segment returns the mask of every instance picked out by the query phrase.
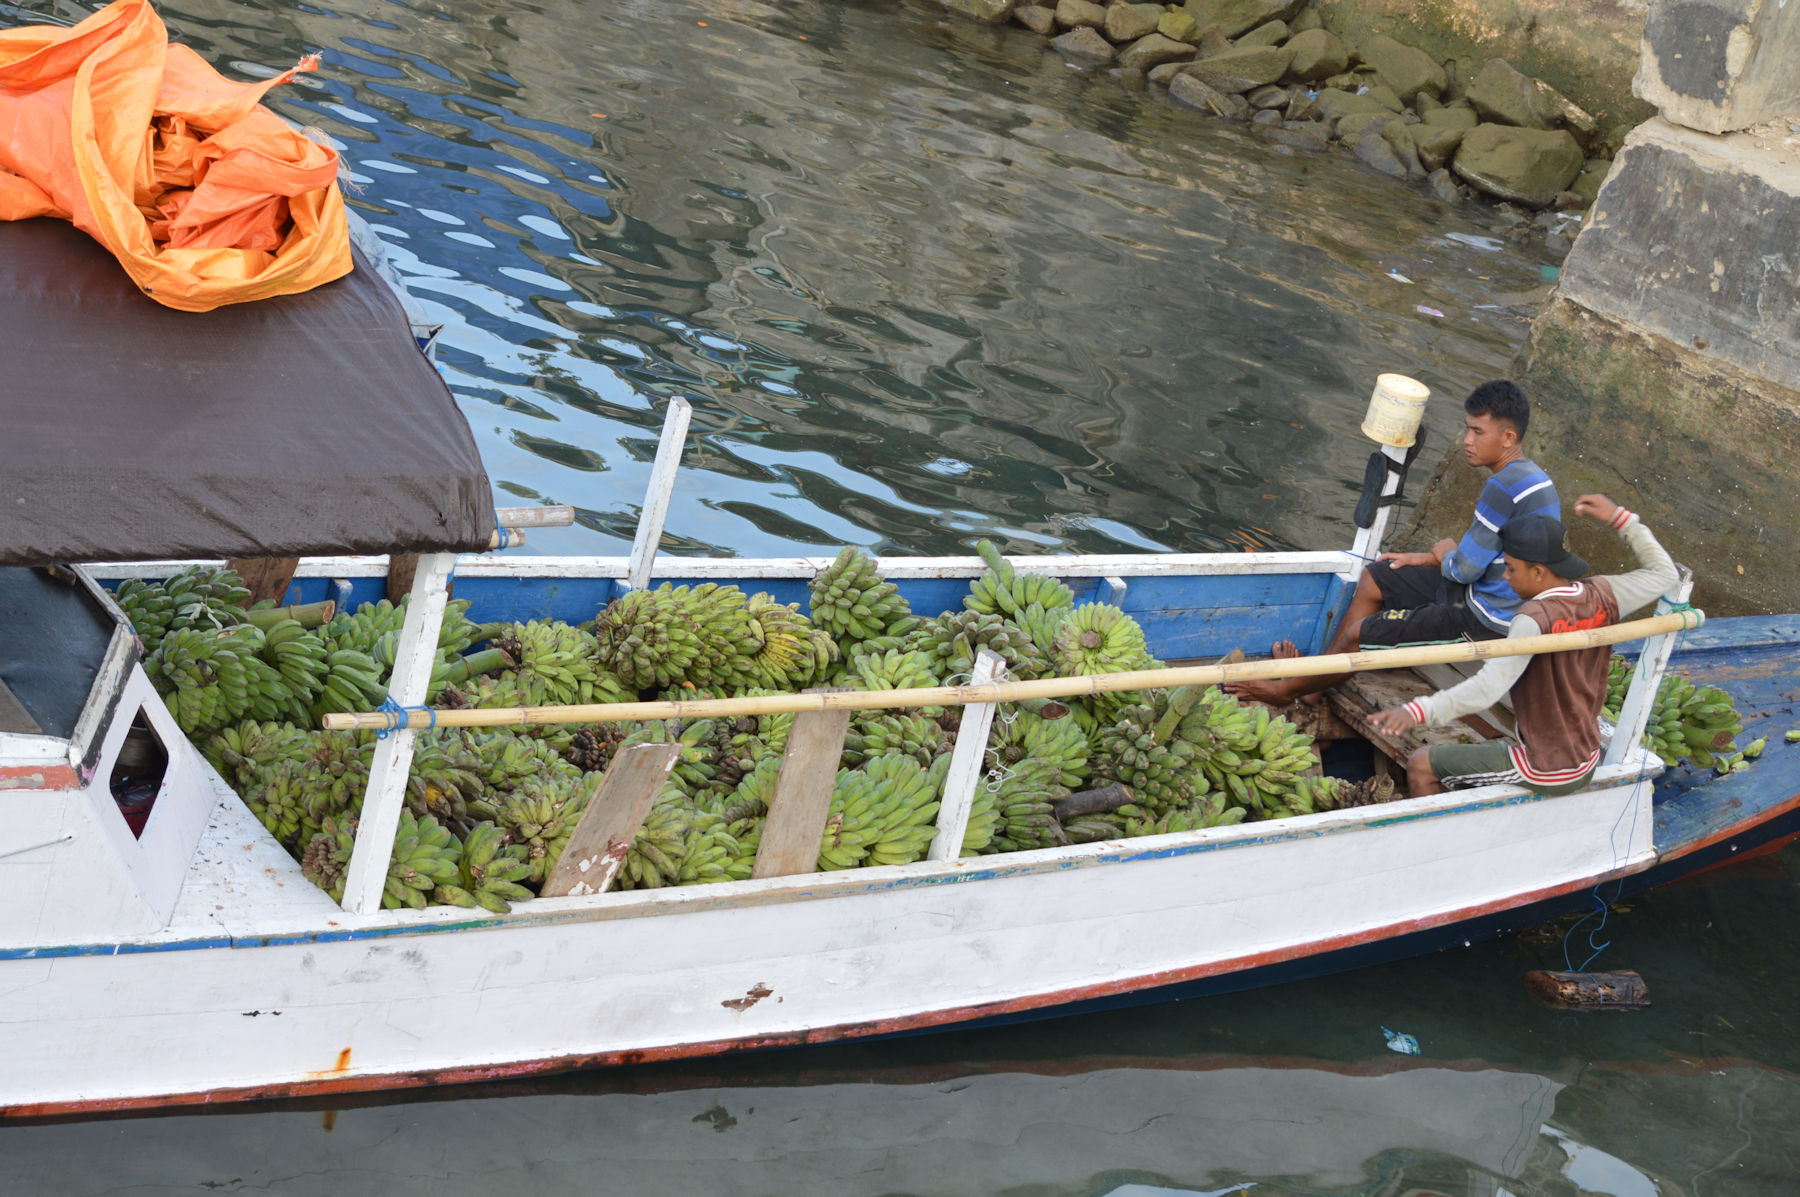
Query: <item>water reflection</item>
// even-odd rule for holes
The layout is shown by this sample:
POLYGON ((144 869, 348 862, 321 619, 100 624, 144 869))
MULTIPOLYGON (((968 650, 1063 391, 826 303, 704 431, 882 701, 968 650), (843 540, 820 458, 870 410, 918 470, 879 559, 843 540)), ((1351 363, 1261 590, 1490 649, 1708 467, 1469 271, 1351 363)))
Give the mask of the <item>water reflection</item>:
POLYGON ((178 0, 161 9, 173 30, 212 60, 263 75, 318 47, 327 68, 275 93, 276 107, 344 144, 360 209, 396 247, 398 265, 445 331, 442 358, 503 498, 574 503, 582 526, 533 536, 533 551, 618 551, 629 536, 649 466, 641 449, 670 393, 695 395, 694 444, 670 520, 671 549, 761 554, 862 543, 891 552, 947 552, 991 533, 1018 550, 1206 549, 1343 542, 1363 445, 1354 429, 1376 371, 1412 371, 1450 397, 1431 417, 1440 434, 1455 427, 1454 398, 1506 366, 1524 325, 1490 301, 1535 285, 1536 263, 1446 236, 1483 237, 1476 210, 1454 210, 1386 182, 1343 156, 1294 157, 1099 76, 1072 71, 1024 30, 943 21, 934 5, 874 2, 537 4, 360 0, 342 7, 178 0))

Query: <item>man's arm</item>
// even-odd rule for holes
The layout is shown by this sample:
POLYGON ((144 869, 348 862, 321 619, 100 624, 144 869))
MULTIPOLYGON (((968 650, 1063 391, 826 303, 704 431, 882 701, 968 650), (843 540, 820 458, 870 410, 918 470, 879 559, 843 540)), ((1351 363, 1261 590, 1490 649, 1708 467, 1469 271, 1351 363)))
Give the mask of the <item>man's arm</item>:
MULTIPOLYGON (((1478 672, 1455 686, 1370 716, 1370 723, 1385 734, 1398 735, 1414 725, 1444 725, 1460 717, 1490 708, 1508 693, 1533 658, 1528 654, 1491 658, 1478 672)), ((1534 619, 1525 615, 1515 615, 1509 627, 1507 639, 1539 634, 1540 630, 1534 619)))
POLYGON ((1679 575, 1672 558, 1636 514, 1625 510, 1603 495, 1582 495, 1575 504, 1576 512, 1604 522, 1624 539, 1639 564, 1639 568, 1624 574, 1605 576, 1617 601, 1622 618, 1669 592, 1676 585, 1679 575))
POLYGON ((1441 557, 1442 571, 1445 577, 1460 583, 1471 584, 1481 579, 1490 565, 1501 553, 1499 531, 1513 511, 1513 500, 1496 478, 1490 478, 1482 487, 1470 525, 1453 549, 1441 557))

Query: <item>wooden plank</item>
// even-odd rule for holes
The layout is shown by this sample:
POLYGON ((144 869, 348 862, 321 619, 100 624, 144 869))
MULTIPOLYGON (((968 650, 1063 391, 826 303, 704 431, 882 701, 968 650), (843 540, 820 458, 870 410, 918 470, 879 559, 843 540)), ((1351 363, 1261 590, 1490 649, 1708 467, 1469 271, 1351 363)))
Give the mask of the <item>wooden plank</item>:
POLYGON ((283 604, 299 561, 299 557, 261 557, 257 558, 227 560, 227 566, 237 573, 250 594, 251 603, 267 600, 278 605, 283 604))
MULTIPOLYGON (((343 908, 353 913, 370 914, 379 909, 413 754, 416 732, 408 727, 389 733, 376 747, 352 856, 346 875, 343 908)), ((455 560, 453 553, 421 555, 402 627, 389 686, 390 697, 401 706, 420 705, 426 698, 448 595, 447 586, 455 560)))
POLYGON ((623 865, 625 856, 681 754, 680 744, 643 744, 621 749, 609 765, 595 793, 590 798, 562 854, 541 889, 542 897, 573 896, 601 893, 608 888, 623 865))
MULTIPOLYGON (((927 853, 927 859, 935 861, 953 860, 959 858, 973 804, 976 786, 981 783, 986 748, 996 705, 991 703, 978 703, 965 706, 946 779, 937 819, 937 829, 927 853)), ((972 684, 986 684, 1003 677, 1006 665, 998 655, 985 648, 979 652, 972 671, 972 684)))
MULTIPOLYGON (((1358 580, 1368 564, 1379 555, 1386 530, 1396 509, 1392 504, 1379 507, 1369 529, 1359 529, 1351 548, 1352 558, 1345 576, 1352 582, 1358 580)), ((1382 497, 1394 495, 1400 490, 1401 480, 1395 472, 1390 470, 1386 473, 1382 489, 1382 497)), ((1407 448, 1383 445, 1380 450, 1382 454, 1396 464, 1403 464, 1407 453, 1407 448)))
MULTIPOLYGON (((849 719, 848 709, 804 712, 797 714, 789 733, 753 871, 753 879, 815 872, 849 719)), ((830 693, 825 689, 804 693, 830 693)))
POLYGON ((1408 669, 1357 674, 1327 693, 1332 709, 1358 734, 1367 739, 1383 756, 1402 766, 1417 748, 1440 744, 1485 742, 1487 738, 1469 726, 1460 723, 1447 726, 1414 726, 1396 738, 1379 731, 1369 721, 1369 716, 1378 711, 1402 705, 1409 700, 1432 693, 1435 688, 1408 669))
POLYGON ((632 589, 644 589, 652 576, 656 550, 659 545, 692 410, 689 401, 678 395, 670 400, 637 527, 626 580, 632 589))

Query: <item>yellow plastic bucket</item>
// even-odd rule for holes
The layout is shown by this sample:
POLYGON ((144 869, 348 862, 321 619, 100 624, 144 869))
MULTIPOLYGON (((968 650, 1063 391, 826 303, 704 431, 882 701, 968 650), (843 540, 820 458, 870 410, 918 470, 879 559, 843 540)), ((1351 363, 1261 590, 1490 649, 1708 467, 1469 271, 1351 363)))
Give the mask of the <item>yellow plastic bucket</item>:
POLYGON ((1401 448, 1414 445, 1430 392, 1428 387, 1416 380, 1404 375, 1385 373, 1378 376, 1361 429, 1366 436, 1379 443, 1401 448))

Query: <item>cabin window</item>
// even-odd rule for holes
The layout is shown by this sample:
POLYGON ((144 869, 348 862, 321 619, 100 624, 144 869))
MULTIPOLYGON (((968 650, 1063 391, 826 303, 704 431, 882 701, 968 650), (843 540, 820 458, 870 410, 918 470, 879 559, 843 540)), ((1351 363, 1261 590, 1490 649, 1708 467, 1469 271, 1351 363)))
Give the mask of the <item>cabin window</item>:
POLYGON ((135 837, 141 837, 165 776, 169 759, 164 746, 140 708, 131 724, 110 777, 110 788, 121 814, 135 837))

